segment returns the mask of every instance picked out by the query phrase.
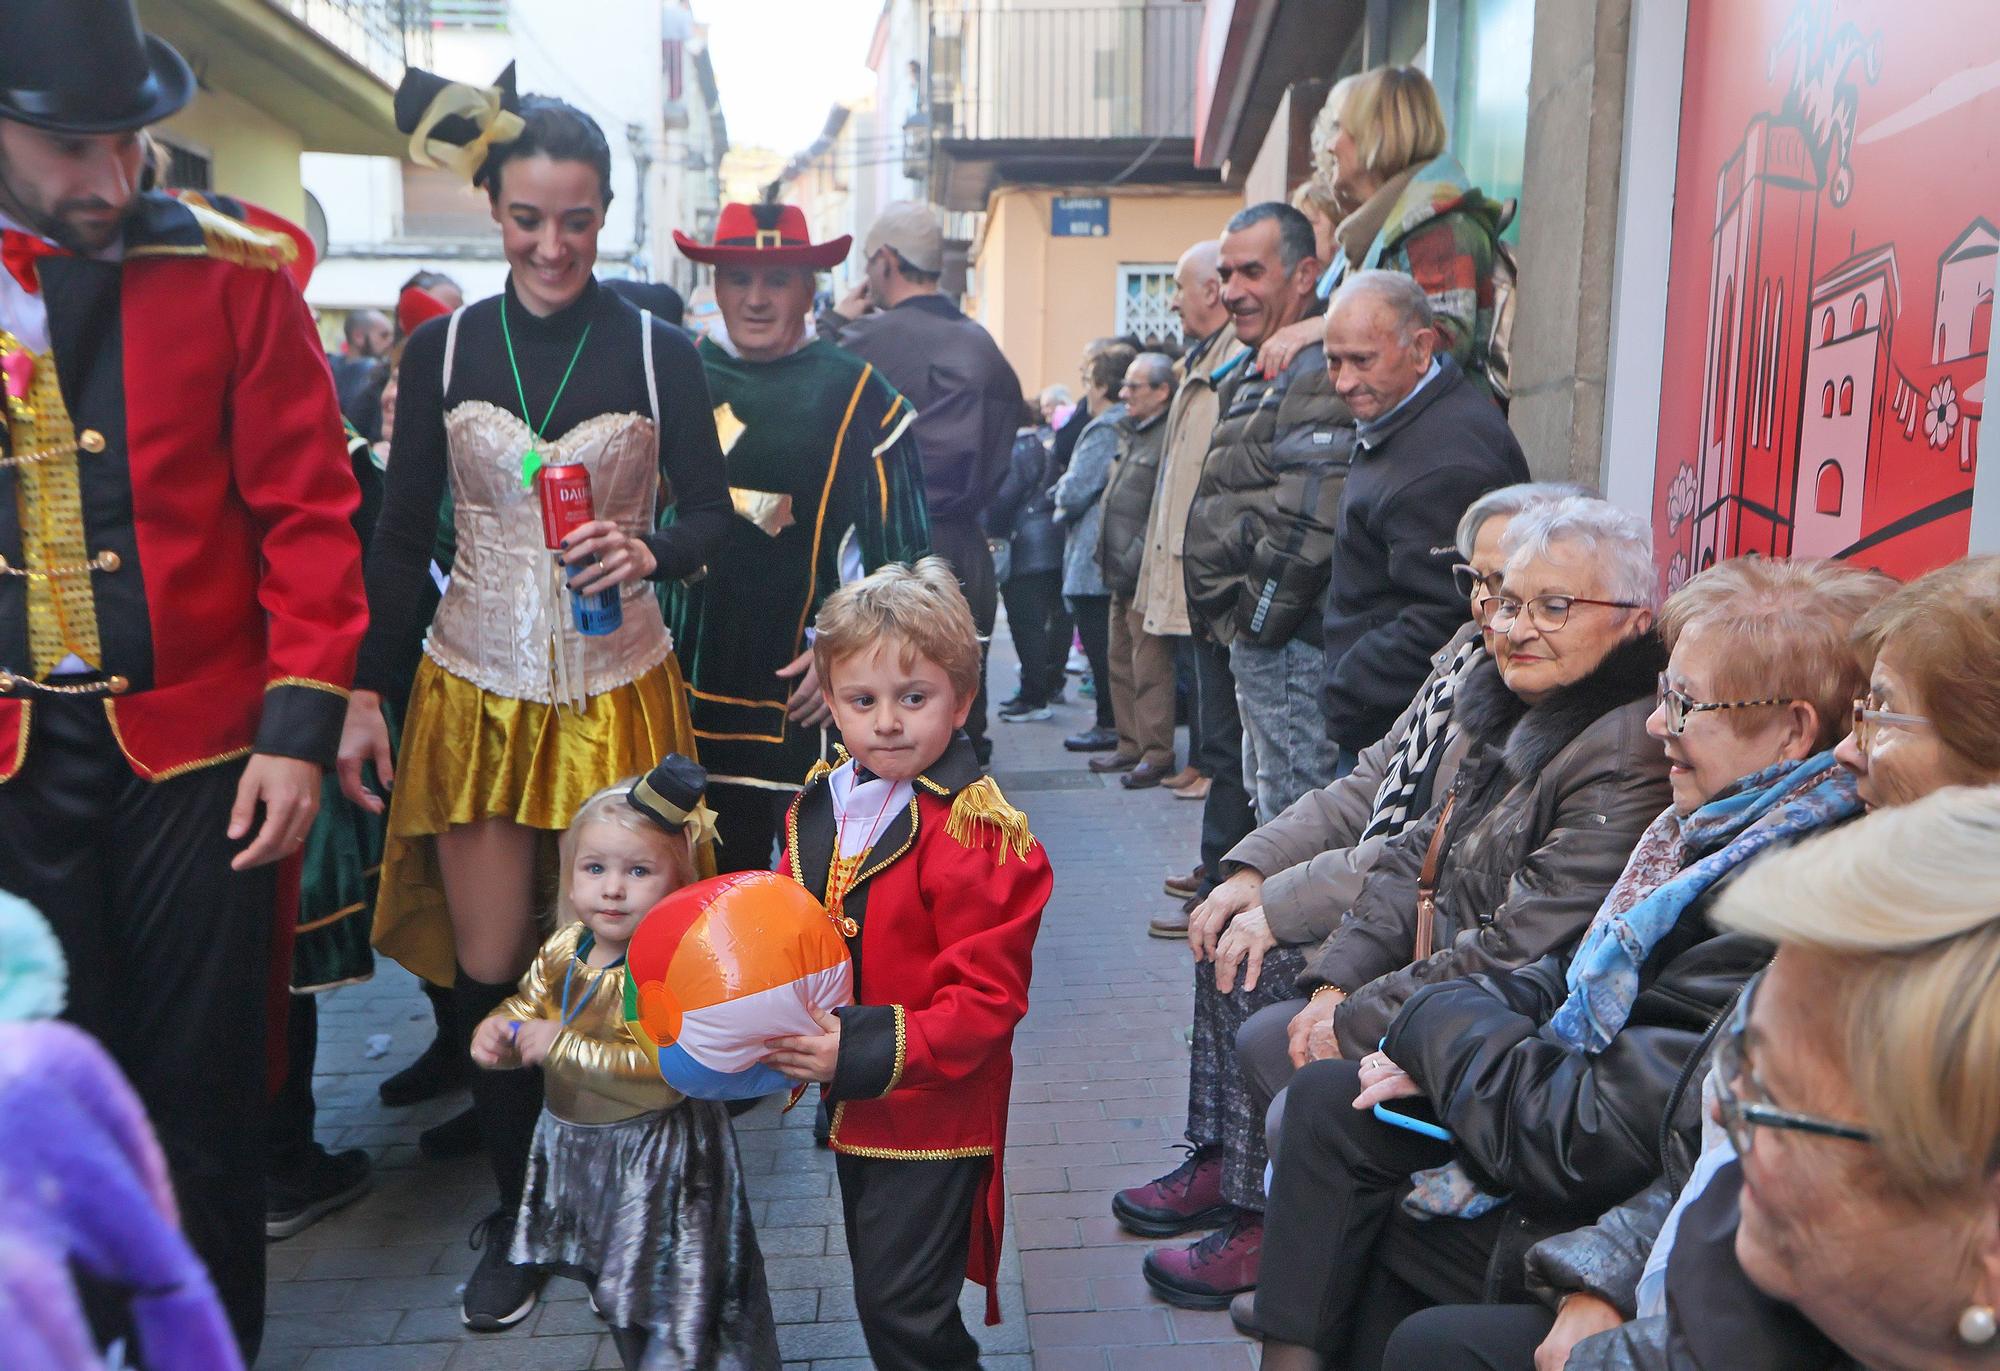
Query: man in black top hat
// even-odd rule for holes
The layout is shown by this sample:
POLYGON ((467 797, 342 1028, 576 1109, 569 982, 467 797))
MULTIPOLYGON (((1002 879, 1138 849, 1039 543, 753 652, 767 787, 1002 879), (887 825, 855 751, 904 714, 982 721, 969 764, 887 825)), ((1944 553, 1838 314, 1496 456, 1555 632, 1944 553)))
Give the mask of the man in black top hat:
POLYGON ((298 245, 197 204, 139 190, 144 127, 181 109, 196 91, 188 65, 164 42, 140 32, 132 0, 0 0, 0 585, 0 886, 38 906, 58 933, 69 967, 67 1016, 107 1045, 139 1093, 164 1147, 188 1237, 208 1267, 251 1362, 261 1332, 264 1283, 263 1132, 272 936, 280 861, 295 861, 316 811, 322 770, 333 761, 365 613, 352 513, 358 501, 327 365, 289 264, 298 245))

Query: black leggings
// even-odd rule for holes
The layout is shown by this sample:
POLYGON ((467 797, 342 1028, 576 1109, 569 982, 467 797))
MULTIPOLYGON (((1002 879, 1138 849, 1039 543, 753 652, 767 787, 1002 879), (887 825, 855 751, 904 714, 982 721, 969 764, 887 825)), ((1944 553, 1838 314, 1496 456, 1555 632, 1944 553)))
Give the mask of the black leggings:
POLYGON ((1068 596, 1067 601, 1074 616, 1076 629, 1090 666, 1095 698, 1096 726, 1101 729, 1115 728, 1109 661, 1109 613, 1110 597, 1106 595, 1068 596))
POLYGON ((1480 1300, 1492 1249, 1508 1213, 1504 1207, 1475 1220, 1435 1218, 1421 1223, 1403 1214, 1398 1203, 1412 1173, 1453 1159, 1451 1146, 1386 1123, 1352 1106, 1359 1092, 1358 1063, 1339 1059, 1311 1063, 1291 1078, 1274 1181, 1268 1201, 1256 1307, 1257 1321, 1270 1339, 1316 1349, 1339 1371, 1379 1367, 1390 1336, 1406 1317, 1434 1304, 1480 1300))
POLYGON ((1554 1312, 1540 1305, 1443 1305, 1423 1309, 1404 1319, 1389 1338, 1380 1371, 1534 1371, 1534 1353, 1553 1325, 1554 1312))
POLYGON ((1072 621, 1060 591, 1061 570, 1053 567, 1045 571, 1015 573, 1002 585, 1001 591, 1020 668, 1020 700, 1026 705, 1037 707, 1048 704, 1063 685, 1072 621))

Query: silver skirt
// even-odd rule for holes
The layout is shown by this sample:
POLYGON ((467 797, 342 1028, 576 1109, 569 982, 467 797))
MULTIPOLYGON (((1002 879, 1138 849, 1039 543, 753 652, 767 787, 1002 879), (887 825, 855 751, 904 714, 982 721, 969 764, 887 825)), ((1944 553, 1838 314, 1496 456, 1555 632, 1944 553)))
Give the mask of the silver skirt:
POLYGON ((607 1125, 568 1123, 543 1110, 534 1136, 511 1259, 585 1281, 611 1326, 643 1328, 651 1334, 642 1365, 645 1371, 776 1371, 780 1364, 773 1315, 733 1132, 722 1104, 689 1099, 674 1108, 607 1125))

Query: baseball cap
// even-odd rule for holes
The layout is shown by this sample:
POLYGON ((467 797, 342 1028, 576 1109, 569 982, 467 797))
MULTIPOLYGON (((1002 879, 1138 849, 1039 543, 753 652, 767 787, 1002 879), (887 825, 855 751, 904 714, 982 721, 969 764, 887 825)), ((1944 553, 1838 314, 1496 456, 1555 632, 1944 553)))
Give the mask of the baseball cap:
POLYGON ((944 249, 943 226, 935 211, 927 204, 915 201, 901 201, 890 204, 874 222, 864 240, 864 258, 871 258, 884 247, 891 248, 912 267, 920 271, 935 274, 942 274, 944 249))

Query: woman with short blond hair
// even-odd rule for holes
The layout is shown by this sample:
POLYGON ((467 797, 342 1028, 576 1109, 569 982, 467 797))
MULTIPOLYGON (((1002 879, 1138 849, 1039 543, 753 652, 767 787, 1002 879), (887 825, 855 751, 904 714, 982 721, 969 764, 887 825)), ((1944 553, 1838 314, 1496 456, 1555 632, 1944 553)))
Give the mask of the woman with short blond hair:
MULTIPOLYGON (((1324 300, 1350 272, 1378 268, 1409 275, 1422 286, 1437 318, 1438 354, 1448 354, 1478 387, 1487 388, 1487 358, 1494 325, 1493 274, 1497 240, 1512 210, 1486 198, 1446 149, 1448 129, 1432 82, 1417 68, 1384 66, 1337 81, 1314 123, 1311 137, 1315 168, 1312 184, 1342 211, 1318 291, 1324 300)), ((1321 336, 1324 320, 1313 317, 1278 331, 1260 348, 1259 367, 1271 375, 1321 336)))

